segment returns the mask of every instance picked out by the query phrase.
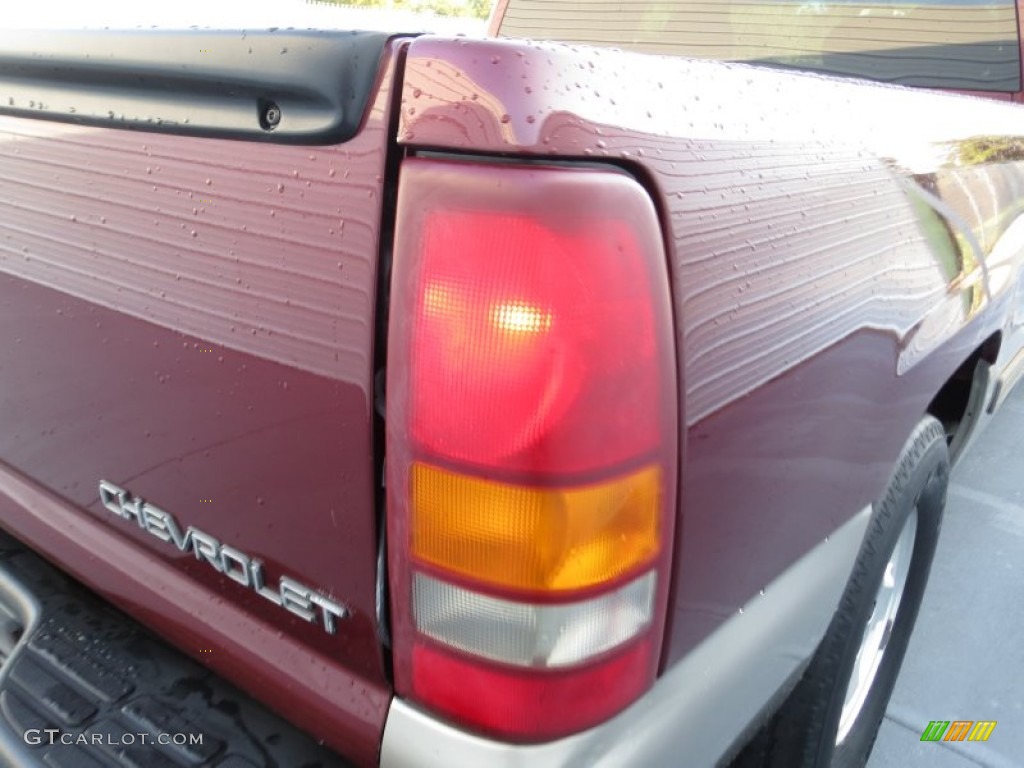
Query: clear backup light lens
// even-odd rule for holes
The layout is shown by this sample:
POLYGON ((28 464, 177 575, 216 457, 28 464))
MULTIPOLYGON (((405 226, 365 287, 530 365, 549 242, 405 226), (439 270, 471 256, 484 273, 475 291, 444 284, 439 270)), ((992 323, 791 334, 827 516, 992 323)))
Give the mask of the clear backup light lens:
POLYGON ((660 227, 650 197, 634 179, 613 170, 525 167, 415 158, 403 161, 399 186, 389 320, 386 434, 389 566, 396 693, 467 728, 526 743, 563 736, 603 721, 634 701, 654 681, 665 623, 675 512, 678 428, 673 323, 660 227))
POLYGON ((646 630, 653 617, 655 574, 649 573, 611 592, 592 598, 566 604, 540 605, 486 596, 417 572, 414 577, 413 598, 416 627, 420 633, 452 648, 506 664, 529 667, 552 668, 579 665, 623 644, 646 630))

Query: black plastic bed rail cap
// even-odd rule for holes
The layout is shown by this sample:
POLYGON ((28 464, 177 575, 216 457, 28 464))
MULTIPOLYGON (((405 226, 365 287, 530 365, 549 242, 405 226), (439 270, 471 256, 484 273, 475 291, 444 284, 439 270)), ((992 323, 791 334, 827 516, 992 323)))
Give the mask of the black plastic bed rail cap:
POLYGON ((384 32, 298 30, 274 28, 254 31, 170 30, 0 30, 0 114, 174 134, 298 144, 342 143, 355 135, 373 95, 383 50, 390 35, 384 32))

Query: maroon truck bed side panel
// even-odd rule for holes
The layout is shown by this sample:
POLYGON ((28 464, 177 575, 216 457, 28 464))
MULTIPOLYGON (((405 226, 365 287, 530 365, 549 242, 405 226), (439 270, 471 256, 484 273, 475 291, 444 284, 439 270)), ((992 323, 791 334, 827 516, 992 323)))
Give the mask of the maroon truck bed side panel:
POLYGON ((355 139, 336 147, 302 147, 176 137, 10 118, 0 119, 0 419, 0 485, 3 525, 85 583, 348 756, 365 763, 375 762, 390 693, 377 632, 375 482, 372 438, 374 325, 380 216, 395 47, 391 47, 369 115, 355 139), (101 506, 96 484, 103 477, 261 562, 269 584, 286 575, 325 593, 351 610, 334 636, 298 618, 101 506))
POLYGON ((673 662, 881 491, 901 446, 939 387, 984 339, 1001 328, 1021 274, 1020 240, 1003 236, 1022 212, 1024 156, 1012 148, 983 164, 976 136, 1024 137, 1024 111, 994 102, 728 65, 516 41, 447 41, 419 37, 410 47, 403 89, 399 141, 411 147, 616 163, 633 171, 653 191, 667 232, 676 317, 685 432, 680 479, 681 521, 676 549, 674 619, 664 660, 673 662), (980 252, 988 258, 988 279, 977 267, 980 252))

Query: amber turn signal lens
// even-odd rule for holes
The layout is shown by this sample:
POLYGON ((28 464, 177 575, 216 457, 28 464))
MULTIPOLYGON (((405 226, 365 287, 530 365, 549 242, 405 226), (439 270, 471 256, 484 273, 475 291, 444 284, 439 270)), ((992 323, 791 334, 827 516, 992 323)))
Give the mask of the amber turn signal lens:
POLYGON ((586 486, 563 488, 537 488, 483 480, 417 462, 411 468, 412 554, 417 559, 476 580, 510 588, 528 590, 571 590, 609 582, 651 561, 659 551, 659 514, 662 491, 661 471, 655 466, 586 486))

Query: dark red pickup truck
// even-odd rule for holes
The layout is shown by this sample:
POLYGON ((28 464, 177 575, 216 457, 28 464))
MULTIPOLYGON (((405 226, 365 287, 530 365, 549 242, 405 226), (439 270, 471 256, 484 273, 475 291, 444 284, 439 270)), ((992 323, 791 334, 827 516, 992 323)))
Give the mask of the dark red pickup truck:
POLYGON ((860 3, 772 5, 773 23, 818 36, 805 55, 749 37, 739 3, 723 19, 763 55, 726 54, 701 30, 710 57, 752 59, 752 65, 586 47, 571 41, 669 46, 688 14, 659 3, 621 3, 620 16, 598 18, 544 2, 501 4, 492 30, 568 43, 318 30, 9 32, 0 33, 0 525, 11 535, 0 542, 0 761, 19 766, 548 766, 709 766, 734 760, 773 766, 863 765, 906 650, 939 532, 949 467, 1024 371, 1024 112, 998 101, 788 70, 794 66, 863 77, 880 55, 906 67, 908 85, 1020 91, 1020 46, 1013 4, 991 0, 958 42, 942 2, 907 5, 902 16, 860 3), (850 51, 850 24, 863 19, 886 43, 850 51), (968 52, 958 58, 919 54, 935 39, 968 52))

